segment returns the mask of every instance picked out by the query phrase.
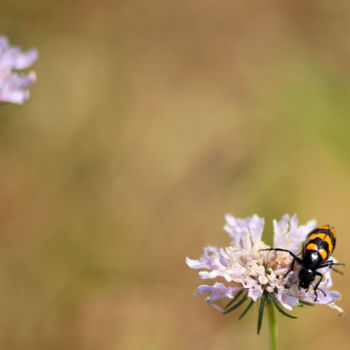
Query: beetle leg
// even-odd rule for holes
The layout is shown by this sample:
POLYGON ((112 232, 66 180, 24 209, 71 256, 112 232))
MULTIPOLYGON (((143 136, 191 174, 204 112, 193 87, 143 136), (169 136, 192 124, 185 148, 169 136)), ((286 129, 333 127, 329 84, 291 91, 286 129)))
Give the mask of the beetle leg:
POLYGON ((336 269, 332 267, 331 266, 331 270, 335 272, 340 274, 341 275, 345 274, 343 272, 336 269))
POLYGON ((329 269, 333 269, 331 270, 340 274, 343 275, 343 272, 338 270, 332 267, 335 265, 340 265, 340 266, 344 265, 342 266, 346 265, 342 263, 336 263, 330 260, 326 262, 325 263, 320 265, 318 268, 329 267, 331 268, 329 269))
POLYGON ((295 263, 296 259, 297 261, 296 257, 294 257, 290 268, 288 272, 287 270, 287 272, 284 276, 284 278, 287 277, 288 274, 293 271, 295 263))
POLYGON ((326 267, 330 266, 328 267, 332 268, 332 266, 338 265, 343 266, 346 264, 342 263, 336 263, 330 260, 328 261, 327 261, 323 264, 320 265, 319 268, 326 267))
POLYGON ((321 267, 325 267, 329 266, 331 268, 336 265, 344 266, 345 264, 340 263, 336 263, 332 261, 326 261, 326 262, 318 267, 320 269, 321 267))
POLYGON ((301 264, 302 263, 302 259, 301 259, 294 254, 294 253, 289 250, 280 248, 270 248, 266 249, 260 249, 260 251, 280 251, 289 253, 294 259, 296 259, 297 262, 301 264))
MULTIPOLYGON (((319 272, 315 271, 315 274, 320 277, 320 278, 315 287, 314 288, 315 297, 314 301, 316 302, 318 297, 317 292, 318 287, 321 282, 323 278, 323 275, 319 272)), ((322 289, 321 291, 325 296, 325 293, 322 289)))

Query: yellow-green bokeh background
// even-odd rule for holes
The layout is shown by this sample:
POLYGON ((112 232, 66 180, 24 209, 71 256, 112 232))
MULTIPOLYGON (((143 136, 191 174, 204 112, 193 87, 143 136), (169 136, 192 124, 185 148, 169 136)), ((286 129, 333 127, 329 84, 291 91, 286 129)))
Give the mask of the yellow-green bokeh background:
MULTIPOLYGON (((256 310, 238 323, 236 313, 224 317, 192 294, 200 281, 195 271, 188 269, 184 262, 185 256, 198 257, 205 244, 226 244, 230 241, 222 230, 224 214, 228 212, 243 217, 256 213, 267 218, 265 240, 271 241, 271 220, 287 213, 297 213, 302 223, 315 217, 321 224, 334 224, 338 234, 337 259, 348 264, 350 241, 350 4, 346 2, 292 0, 288 1, 93 1, 3 0, 0 6, 1 33, 8 35, 12 43, 27 48, 34 46, 40 51, 40 60, 34 65, 39 81, 31 88, 32 98, 22 106, 0 106, 0 348, 17 350, 80 349, 89 350, 268 349, 267 323, 263 324, 262 335, 256 336, 256 310)), ((298 321, 278 317, 280 349, 350 348, 349 272, 346 266, 344 276, 335 276, 335 288, 344 294, 340 304, 347 312, 341 319, 333 309, 323 306, 295 311, 298 321)))

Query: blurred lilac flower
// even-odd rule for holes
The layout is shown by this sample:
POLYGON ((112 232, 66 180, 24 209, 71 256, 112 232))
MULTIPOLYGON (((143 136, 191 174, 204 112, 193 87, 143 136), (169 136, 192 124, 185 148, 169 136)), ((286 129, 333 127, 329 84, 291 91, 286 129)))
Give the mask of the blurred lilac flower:
POLYGON ((27 74, 23 73, 19 73, 13 70, 26 69, 34 63, 38 57, 38 53, 37 50, 33 49, 23 52, 18 46, 10 46, 8 39, 4 36, 0 36, 0 101, 21 104, 28 99, 30 94, 28 88, 36 80, 36 76, 34 72, 30 72, 27 74))
MULTIPOLYGON (((292 258, 289 253, 278 251, 260 251, 270 247, 261 240, 264 226, 264 219, 256 215, 242 220, 226 214, 226 224, 223 229, 231 236, 231 245, 224 248, 210 246, 204 249, 201 259, 194 260, 186 257, 186 262, 189 267, 195 269, 200 269, 199 276, 203 279, 218 279, 214 285, 200 285, 195 295, 205 294, 205 300, 211 305, 222 311, 224 310, 215 303, 219 299, 226 298, 231 299, 229 305, 243 293, 246 293, 241 302, 242 304, 248 297, 251 301, 243 315, 250 308, 252 304, 262 297, 274 303, 279 310, 287 316, 294 317, 285 313, 280 304, 286 309, 291 310, 296 306, 312 304, 326 304, 342 313, 342 309, 334 304, 340 297, 340 293, 329 290, 332 286, 331 271, 330 266, 318 270, 324 277, 318 288, 317 301, 313 290, 298 289, 298 273, 301 267, 295 264, 295 269, 285 277, 291 266, 292 258)), ((312 220, 305 225, 299 225, 296 215, 292 216, 286 215, 279 221, 274 220, 274 246, 292 251, 296 255, 300 254, 301 246, 308 233, 316 227, 316 221, 312 220)))

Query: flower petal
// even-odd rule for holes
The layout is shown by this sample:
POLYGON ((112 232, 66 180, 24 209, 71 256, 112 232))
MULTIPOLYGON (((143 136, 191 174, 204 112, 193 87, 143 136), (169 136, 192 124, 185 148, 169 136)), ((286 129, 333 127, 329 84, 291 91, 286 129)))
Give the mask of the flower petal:
POLYGON ((34 49, 24 52, 18 47, 14 46, 10 46, 7 38, 3 36, 0 36, 0 101, 16 103, 20 104, 29 98, 29 92, 27 89, 36 79, 35 72, 30 72, 29 74, 17 73, 13 70, 23 69, 28 68, 38 58, 38 52, 34 49))
POLYGON ((0 89, 0 100, 3 101, 21 104, 29 98, 29 92, 26 88, 30 85, 36 80, 36 76, 34 72, 30 72, 28 75, 14 73, 9 76, 3 80, 0 89))
POLYGON ((252 250, 252 245, 261 240, 261 238, 264 226, 264 219, 255 214, 251 217, 243 219, 236 218, 228 213, 225 217, 226 221, 226 225, 224 226, 224 230, 229 233, 232 239, 232 245, 239 249, 243 248, 248 250, 252 250))
POLYGON ((281 292, 283 293, 276 293, 274 294, 277 299, 282 305, 285 308, 290 311, 292 310, 294 306, 298 305, 299 301, 299 300, 297 297, 290 295, 285 292, 281 292))
POLYGON ((274 248, 280 248, 287 249, 298 255, 300 253, 303 241, 304 241, 308 233, 312 231, 316 226, 316 221, 314 220, 309 221, 306 225, 298 225, 298 220, 296 215, 291 217, 287 214, 282 217, 280 221, 273 220, 274 232, 274 248))
POLYGON ((195 294, 197 296, 204 293, 209 293, 209 295, 203 298, 206 301, 212 306, 216 308, 221 311, 223 309, 213 303, 213 301, 223 298, 228 298, 232 299, 236 293, 237 293, 244 288, 240 287, 227 287, 222 283, 217 282, 213 285, 214 286, 204 285, 199 286, 195 294))
POLYGON ((249 289, 248 293, 248 297, 252 299, 255 303, 256 300, 262 296, 263 292, 262 288, 258 285, 255 286, 249 289))
POLYGON ((249 222, 249 228, 253 243, 254 244, 261 240, 262 235, 264 227, 264 218, 260 218, 259 216, 255 215, 254 214, 249 222))

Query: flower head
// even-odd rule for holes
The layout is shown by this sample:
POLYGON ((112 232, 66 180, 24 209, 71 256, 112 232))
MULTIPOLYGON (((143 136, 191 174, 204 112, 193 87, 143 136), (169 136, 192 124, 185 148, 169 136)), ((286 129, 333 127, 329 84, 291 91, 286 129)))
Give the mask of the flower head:
POLYGON ((10 46, 8 39, 4 36, 0 36, 0 101, 21 104, 29 98, 29 91, 27 88, 36 80, 36 76, 34 72, 30 72, 27 74, 14 72, 14 70, 18 70, 25 69, 32 65, 38 56, 38 52, 34 49, 23 52, 18 46, 10 46))
POLYGON ((264 226, 264 219, 255 215, 245 219, 239 219, 227 214, 224 229, 230 236, 232 240, 230 245, 224 248, 210 246, 204 249, 201 259, 195 260, 186 257, 186 264, 191 268, 200 270, 199 275, 202 279, 213 279, 217 281, 212 285, 203 284, 196 290, 196 295, 205 294, 205 299, 209 304, 222 311, 221 307, 214 302, 225 297, 232 300, 225 308, 224 313, 231 311, 247 299, 252 300, 247 309, 260 298, 267 302, 273 302, 281 313, 287 314, 280 305, 289 310, 296 306, 307 304, 326 304, 342 313, 342 309, 335 305, 335 301, 340 298, 340 293, 329 290, 332 286, 331 271, 331 265, 316 270, 324 276, 315 291, 315 285, 307 290, 300 287, 298 281, 299 272, 302 267, 297 262, 291 272, 291 267, 293 260, 293 255, 298 256, 301 252, 303 243, 308 233, 316 227, 316 221, 312 220, 303 225, 299 225, 296 215, 292 216, 286 215, 279 221, 274 220, 274 247, 290 251, 291 252, 266 250, 271 248, 261 240, 264 226), (244 293, 244 298, 233 306, 230 306, 237 301, 239 296, 244 293))

